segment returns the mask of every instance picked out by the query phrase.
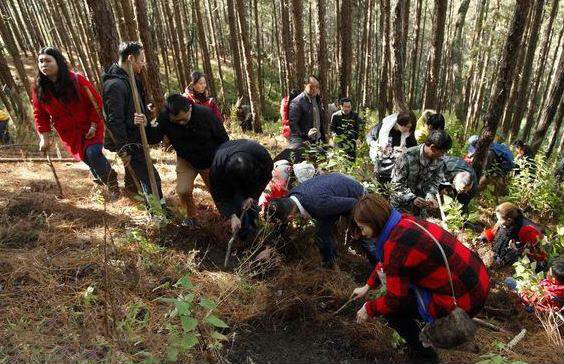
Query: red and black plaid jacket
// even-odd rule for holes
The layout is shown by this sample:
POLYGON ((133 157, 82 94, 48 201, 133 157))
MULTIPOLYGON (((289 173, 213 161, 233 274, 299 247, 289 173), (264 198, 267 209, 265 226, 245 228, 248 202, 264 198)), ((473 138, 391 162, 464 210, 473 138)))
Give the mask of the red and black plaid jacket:
MULTIPOLYGON (((442 246, 448 260, 452 275, 456 299, 459 307, 466 311, 470 316, 476 315, 480 310, 485 302, 489 289, 489 275, 485 266, 477 254, 466 247, 447 231, 432 223, 418 219, 404 213, 402 218, 393 229, 388 238, 383 244, 383 267, 386 278, 386 294, 378 299, 367 302, 366 307, 369 316, 385 315, 401 312, 411 293, 409 291, 410 284, 426 289, 431 293, 431 299, 428 306, 429 314, 436 319, 448 314, 454 307, 448 275, 441 252, 429 235, 411 221, 415 221, 429 231, 442 246)), ((375 289, 379 282, 376 268, 368 280, 368 285, 375 289)))

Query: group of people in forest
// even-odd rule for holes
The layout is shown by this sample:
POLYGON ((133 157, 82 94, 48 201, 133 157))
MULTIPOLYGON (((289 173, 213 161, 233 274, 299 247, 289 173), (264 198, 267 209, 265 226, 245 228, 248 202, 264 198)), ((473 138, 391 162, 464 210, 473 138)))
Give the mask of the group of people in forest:
MULTIPOLYGON (((489 149, 484 176, 477 176, 471 165, 478 137, 470 138, 467 156, 445 156, 453 144, 442 114, 426 110, 418 121, 412 111, 401 110, 386 117, 367 132, 366 139, 376 178, 382 183, 391 183, 392 191, 389 200, 378 194, 368 192, 361 183, 342 173, 321 173, 306 155, 308 147, 325 144, 334 136, 336 148, 341 148, 350 161, 357 159, 356 141, 363 137, 365 123, 353 109, 351 99, 343 97, 334 113, 327 115, 321 101, 319 80, 313 74, 305 79, 303 92, 294 90, 283 99, 281 107, 282 133, 288 140, 288 147, 273 159, 264 146, 249 139, 230 140, 219 108, 208 94, 205 73, 193 72, 191 82, 183 92, 169 95, 160 111, 149 103, 139 76, 145 65, 143 46, 135 41, 120 44, 117 62, 104 70, 101 96, 85 77, 70 70, 62 53, 51 46, 40 50, 38 57, 38 74, 33 89, 34 116, 41 150, 49 150, 53 127, 71 155, 87 164, 97 182, 106 185, 112 197, 120 197, 118 175, 102 152, 104 148, 117 154, 125 165, 124 189, 126 194, 153 194, 140 131, 144 129, 149 144, 161 143, 172 146, 176 153, 176 191, 185 210, 183 225, 191 229, 198 229, 197 211, 192 194, 196 177, 200 175, 221 214, 230 220, 232 232, 248 242, 257 234, 261 208, 267 221, 284 226, 297 215, 315 222, 315 241, 319 248, 323 266, 332 270, 338 262, 338 245, 334 227, 342 216, 353 228, 353 237, 374 268, 365 286, 353 290, 353 298, 360 299, 380 284, 385 284, 386 294, 374 300, 368 299, 356 315, 359 322, 381 315, 406 341, 412 358, 424 361, 438 361, 436 351, 421 342, 419 321, 430 323, 445 317, 458 306, 472 318, 484 306, 490 287, 489 272, 479 256, 442 227, 425 219, 428 215, 437 215, 441 204, 441 194, 452 194, 467 210, 471 199, 490 182, 501 186, 514 169, 513 154, 503 143, 493 143, 489 149), (141 112, 136 112, 135 88, 140 101, 141 112), (131 84, 130 69, 135 75, 135 85, 131 84)), ((526 219, 516 206, 505 203, 496 209, 498 224, 484 232, 483 239, 492 243, 496 266, 511 264, 523 253, 541 261, 546 258, 539 247, 543 229, 526 219)), ((557 294, 550 299, 561 306, 564 295, 563 264, 561 260, 553 264, 550 285, 557 294)), ((157 183, 156 197, 170 216, 163 194, 158 169, 152 171, 157 183)), ((523 150, 522 158, 531 159, 525 144, 520 143, 517 150, 523 150)))

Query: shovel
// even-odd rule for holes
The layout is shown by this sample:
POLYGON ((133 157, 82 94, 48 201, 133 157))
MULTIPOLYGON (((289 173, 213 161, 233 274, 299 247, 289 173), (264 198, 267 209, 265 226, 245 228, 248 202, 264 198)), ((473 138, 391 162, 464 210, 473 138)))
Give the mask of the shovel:
MULTIPOLYGON (((231 252, 232 246, 235 241, 237 238, 239 231, 239 229, 238 229, 234 231, 228 243, 227 249, 224 261, 224 267, 227 267, 229 259, 231 252)), ((246 208, 245 210, 243 210, 240 216, 240 220, 242 220, 243 217, 246 212, 246 208)))

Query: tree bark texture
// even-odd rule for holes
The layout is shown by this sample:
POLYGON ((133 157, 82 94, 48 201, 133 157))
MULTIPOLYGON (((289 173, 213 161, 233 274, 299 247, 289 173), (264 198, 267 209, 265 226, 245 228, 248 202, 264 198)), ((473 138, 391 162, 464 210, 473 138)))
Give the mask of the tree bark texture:
POLYGON ((512 21, 509 32, 502 51, 498 74, 496 82, 484 121, 485 125, 481 133, 477 145, 477 150, 474 157, 473 166, 479 179, 482 174, 484 165, 489 147, 493 140, 497 129, 498 123, 501 118, 507 98, 516 63, 516 57, 523 34, 525 25, 525 21, 530 5, 529 0, 517 0, 512 21))

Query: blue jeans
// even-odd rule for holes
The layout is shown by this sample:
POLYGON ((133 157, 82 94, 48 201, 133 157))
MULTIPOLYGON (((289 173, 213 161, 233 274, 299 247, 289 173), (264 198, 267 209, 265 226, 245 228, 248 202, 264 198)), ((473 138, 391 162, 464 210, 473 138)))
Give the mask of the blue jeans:
POLYGON ((94 144, 89 146, 85 150, 84 161, 89 167, 91 172, 95 178, 97 180, 104 184, 108 184, 111 174, 112 170, 111 166, 106 158, 102 152, 103 144, 94 144))

